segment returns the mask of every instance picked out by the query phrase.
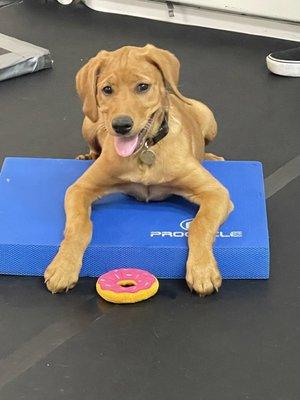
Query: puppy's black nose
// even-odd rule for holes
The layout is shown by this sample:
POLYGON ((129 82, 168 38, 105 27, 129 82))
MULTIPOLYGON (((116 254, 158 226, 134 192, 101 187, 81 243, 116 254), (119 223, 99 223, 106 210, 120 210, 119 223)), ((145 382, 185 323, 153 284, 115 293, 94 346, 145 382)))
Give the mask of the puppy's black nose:
POLYGON ((115 118, 114 118, 112 122, 112 126, 114 130, 116 133, 125 135, 125 134, 129 133, 132 128, 133 124, 133 120, 128 116, 120 116, 115 118))

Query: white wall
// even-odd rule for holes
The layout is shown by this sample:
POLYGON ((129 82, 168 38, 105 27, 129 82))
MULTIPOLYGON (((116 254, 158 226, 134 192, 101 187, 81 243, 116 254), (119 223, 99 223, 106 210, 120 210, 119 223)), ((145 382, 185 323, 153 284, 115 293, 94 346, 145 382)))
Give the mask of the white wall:
POLYGON ((292 21, 300 21, 300 0, 177 0, 179 3, 188 4, 225 11, 247 14, 292 21))
MULTIPOLYGON (((289 40, 300 41, 300 25, 293 22, 275 20, 252 16, 248 16, 230 12, 222 12, 214 10, 196 7, 191 7, 184 4, 175 4, 175 16, 170 19, 165 2, 160 1, 138 0, 82 0, 87 6, 95 10, 104 12, 129 15, 180 24, 200 26, 217 29, 239 32, 256 35, 279 38, 289 40)), ((195 2, 202 3, 206 2, 211 4, 222 1, 220 0, 176 0, 187 3, 195 2)), ((280 0, 251 0, 253 2, 276 2, 280 0)), ((234 2, 245 2, 250 4, 250 0, 228 0, 234 2)), ((300 0, 281 0, 287 3, 295 1, 300 4, 300 0)), ((60 1, 69 1, 67 0, 57 0, 60 1)))

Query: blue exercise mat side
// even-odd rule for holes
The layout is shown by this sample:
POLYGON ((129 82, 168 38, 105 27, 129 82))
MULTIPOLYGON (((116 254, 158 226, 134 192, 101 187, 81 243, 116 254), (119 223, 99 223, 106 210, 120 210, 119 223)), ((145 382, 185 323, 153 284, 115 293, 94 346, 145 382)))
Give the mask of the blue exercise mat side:
MULTIPOLYGON (((153 255, 153 249, 146 247, 135 248, 123 247, 98 247, 89 246, 86 251, 84 256, 83 265, 80 276, 85 277, 96 277, 112 269, 123 267, 132 268, 138 268, 141 266, 159 278, 166 279, 179 279, 185 277, 185 263, 187 258, 188 252, 187 248, 177 248, 175 252, 173 248, 155 248, 155 259, 153 255)), ((269 265, 269 252, 267 248, 214 248, 214 253, 220 269, 223 279, 269 279, 269 268, 265 267, 269 265)), ((57 252, 58 247, 54 246, 14 245, 4 245, 0 254, 0 273, 8 275, 35 276, 42 276, 46 266, 50 263, 57 252), (13 258, 16 262, 11 262, 13 258)))

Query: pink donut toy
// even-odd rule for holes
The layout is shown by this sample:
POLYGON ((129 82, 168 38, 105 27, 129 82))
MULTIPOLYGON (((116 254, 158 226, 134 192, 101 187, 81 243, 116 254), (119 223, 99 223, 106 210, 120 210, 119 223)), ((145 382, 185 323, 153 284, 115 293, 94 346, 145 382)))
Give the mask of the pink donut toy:
POLYGON ((96 290, 101 297, 107 301, 114 303, 135 303, 150 298, 157 293, 159 286, 158 280, 155 276, 144 270, 132 268, 120 268, 107 272, 99 277, 96 284, 96 290))

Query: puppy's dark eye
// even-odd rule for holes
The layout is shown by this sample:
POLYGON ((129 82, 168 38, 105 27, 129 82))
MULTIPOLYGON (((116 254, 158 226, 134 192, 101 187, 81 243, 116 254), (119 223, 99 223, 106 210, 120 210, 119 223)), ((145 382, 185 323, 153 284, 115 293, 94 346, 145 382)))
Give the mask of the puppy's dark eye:
POLYGON ((141 83, 137 85, 136 90, 138 93, 145 92, 148 90, 149 90, 150 86, 150 84, 145 83, 141 83))
POLYGON ((102 90, 102 91, 105 95, 109 95, 113 93, 113 90, 111 86, 105 86, 102 90))

